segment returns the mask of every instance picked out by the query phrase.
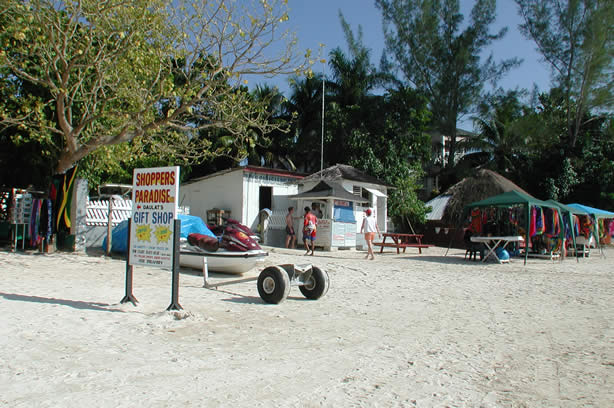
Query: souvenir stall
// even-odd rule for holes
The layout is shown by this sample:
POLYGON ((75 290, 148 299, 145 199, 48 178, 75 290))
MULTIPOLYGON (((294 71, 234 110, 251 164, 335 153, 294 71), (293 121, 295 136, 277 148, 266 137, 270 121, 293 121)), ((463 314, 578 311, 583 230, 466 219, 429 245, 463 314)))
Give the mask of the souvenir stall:
POLYGON ((42 251, 46 248, 51 240, 52 232, 52 205, 51 200, 45 198, 45 193, 15 188, 0 191, 0 229, 3 240, 10 243, 11 248, 15 250, 21 248, 22 250, 36 248, 42 251))
POLYGON ((563 225, 563 256, 575 255, 577 261, 580 256, 584 257, 588 255, 589 249, 587 245, 594 233, 594 229, 592 219, 588 213, 581 209, 571 207, 553 200, 547 200, 547 202, 556 205, 559 209, 562 215, 563 225))
POLYGON ((516 247, 510 247, 512 255, 524 255, 526 265, 527 257, 546 257, 552 259, 558 257, 561 252, 563 241, 563 234, 561 213, 556 205, 535 198, 526 194, 514 190, 468 204, 464 209, 467 214, 471 213, 471 223, 470 227, 474 236, 473 240, 489 240, 498 237, 498 242, 505 246, 511 241, 517 243, 516 247))
POLYGON ((78 235, 77 208, 81 200, 85 210, 85 201, 75 197, 75 192, 80 191, 87 195, 87 181, 76 179, 76 168, 72 168, 63 174, 54 176, 48 191, 37 191, 30 189, 13 188, 0 190, 0 232, 5 241, 7 232, 10 237, 10 244, 13 250, 20 249, 37 249, 42 252, 51 252, 54 248, 75 250, 74 242, 78 235), (61 246, 60 238, 64 238, 62 242, 71 240, 72 244, 67 246, 61 246), (78 184, 82 186, 78 189, 74 186, 78 184))
POLYGON ((297 200, 294 221, 294 226, 297 233, 297 241, 302 243, 302 236, 304 209, 307 206, 311 208, 318 218, 317 232, 315 246, 330 250, 342 248, 356 248, 356 220, 354 216, 354 204, 368 201, 345 190, 340 184, 329 181, 321 181, 311 190, 287 197, 297 200))
MULTIPOLYGON (((595 246, 599 245, 601 250, 601 245, 610 244, 614 235, 614 212, 607 211, 576 203, 568 204, 569 207, 582 211, 592 217, 594 224, 594 230, 596 239, 595 246)), ((603 251, 601 251, 602 255, 603 251)))

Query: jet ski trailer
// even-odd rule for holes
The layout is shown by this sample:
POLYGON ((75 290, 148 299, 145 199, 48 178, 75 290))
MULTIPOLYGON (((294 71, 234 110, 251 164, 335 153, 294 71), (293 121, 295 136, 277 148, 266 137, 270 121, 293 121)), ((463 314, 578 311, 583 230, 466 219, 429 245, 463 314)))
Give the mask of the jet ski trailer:
POLYGON ((307 299, 316 300, 322 297, 327 293, 330 284, 328 274, 319 268, 310 264, 294 265, 296 264, 289 264, 269 266, 261 271, 258 277, 249 277, 225 281, 211 282, 208 275, 208 269, 205 264, 203 268, 204 287, 210 289, 217 289, 218 287, 246 282, 257 281, 257 288, 260 296, 264 302, 271 304, 278 304, 284 301, 288 296, 291 286, 298 286, 300 291, 307 299))

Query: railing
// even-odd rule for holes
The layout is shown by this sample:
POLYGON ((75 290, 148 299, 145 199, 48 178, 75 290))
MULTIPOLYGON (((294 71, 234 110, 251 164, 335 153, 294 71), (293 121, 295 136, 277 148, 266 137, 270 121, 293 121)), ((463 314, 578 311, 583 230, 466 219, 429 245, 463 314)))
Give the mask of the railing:
POLYGON ((286 224, 286 220, 287 210, 283 209, 279 209, 274 211, 273 209, 272 214, 269 218, 268 227, 270 229, 285 229, 286 224))
POLYGON ((130 218, 132 209, 132 200, 116 199, 112 199, 112 207, 110 207, 109 200, 88 200, 86 215, 86 225, 91 226, 107 226, 109 211, 111 214, 111 225, 115 226, 121 222, 130 218))

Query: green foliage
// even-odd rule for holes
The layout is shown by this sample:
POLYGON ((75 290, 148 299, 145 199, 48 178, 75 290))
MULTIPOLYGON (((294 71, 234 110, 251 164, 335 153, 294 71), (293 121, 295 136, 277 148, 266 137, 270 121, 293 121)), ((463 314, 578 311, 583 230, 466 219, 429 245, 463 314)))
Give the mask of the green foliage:
POLYGON ((418 181, 423 175, 420 165, 430 157, 430 139, 424 130, 430 118, 426 99, 416 91, 401 86, 396 89, 387 89, 383 95, 374 95, 374 91, 380 86, 391 83, 389 75, 378 71, 370 61, 370 52, 362 43, 362 33, 359 26, 358 35, 354 35, 342 16, 340 17, 348 45, 348 56, 338 47, 331 52, 329 65, 332 72, 333 81, 329 82, 330 96, 326 112, 326 140, 325 157, 328 162, 347 163, 385 181, 396 188, 389 198, 389 214, 404 222, 408 219, 423 224, 425 212, 424 205, 418 198, 417 192, 421 187, 418 181))
MULTIPOLYGON (((293 118, 290 132, 293 142, 293 146, 289 151, 299 169, 307 173, 318 171, 320 167, 320 144, 322 137, 322 76, 315 75, 310 77, 299 78, 295 77, 290 80, 290 95, 286 103, 286 110, 293 118)), ((331 115, 330 92, 330 87, 325 98, 328 102, 326 113, 326 126, 329 127, 331 115)), ((325 144, 329 147, 330 139, 325 136, 325 144)))
POLYGON ((475 165, 483 166, 510 178, 517 167, 521 166, 525 156, 526 137, 524 131, 527 130, 520 125, 520 120, 525 113, 521 99, 522 93, 518 91, 499 91, 485 98, 478 106, 478 115, 473 118, 478 135, 474 137, 467 137, 459 143, 459 148, 466 153, 464 160, 475 158, 475 165))
POLYGON ((545 191, 547 199, 553 199, 558 201, 566 199, 571 192, 574 186, 578 184, 579 180, 577 173, 573 167, 569 158, 565 158, 563 162, 559 172, 556 176, 556 178, 546 177, 543 183, 545 187, 545 191))
POLYGON ((390 176, 395 189, 390 192, 388 199, 388 208, 389 214, 402 222, 408 220, 413 225, 425 223, 428 210, 424 202, 420 200, 417 193, 422 187, 420 183, 424 176, 424 173, 421 168, 419 162, 410 167, 406 167, 390 176))
POLYGON ((472 8, 469 22, 465 27, 458 0, 376 0, 376 4, 382 12, 385 24, 386 46, 406 79, 428 98, 433 115, 434 128, 450 138, 450 153, 447 166, 451 168, 455 164, 457 145, 457 123, 460 116, 469 112, 479 100, 484 84, 489 81, 496 81, 510 69, 519 64, 518 59, 510 59, 495 64, 492 55, 482 62, 481 55, 487 47, 504 36, 506 32, 505 28, 494 34, 489 32, 489 28, 495 21, 496 0, 477 0, 472 8))
POLYGON ((614 106, 614 89, 612 88, 614 51, 614 2, 594 0, 516 0, 524 22, 520 27, 525 36, 535 42, 539 51, 552 70, 554 80, 561 91, 564 102, 563 108, 566 116, 567 141, 574 147, 580 134, 585 114, 591 110, 604 111, 611 111, 614 106))
POLYGON ((150 154, 159 154, 164 158, 174 155, 176 160, 192 162, 233 150, 227 145, 237 142, 240 153, 253 144, 255 134, 278 128, 278 124, 271 122, 263 103, 257 103, 240 84, 245 84, 244 75, 291 73, 309 73, 307 55, 302 63, 294 52, 295 38, 283 26, 288 21, 286 0, 236 2, 232 1, 205 2, 142 0, 127 2, 116 0, 101 2, 92 0, 70 1, 35 0, 28 2, 9 0, 4 5, 1 16, 4 29, 0 33, 0 80, 7 97, 0 107, 0 123, 4 129, 25 130, 14 138, 27 137, 31 141, 51 142, 57 154, 55 172, 61 173, 100 148, 139 140, 150 154), (34 86, 42 90, 48 98, 21 97, 24 86, 34 86), (220 129, 225 132, 224 146, 213 147, 208 137, 220 129))

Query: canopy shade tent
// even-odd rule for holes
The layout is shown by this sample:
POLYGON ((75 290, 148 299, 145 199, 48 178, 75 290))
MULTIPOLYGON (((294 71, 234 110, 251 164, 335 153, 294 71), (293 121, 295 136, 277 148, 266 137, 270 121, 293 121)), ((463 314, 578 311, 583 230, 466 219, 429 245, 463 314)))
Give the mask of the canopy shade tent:
POLYGON ((614 218, 614 212, 598 209, 577 203, 573 203, 566 206, 579 210, 584 211, 583 214, 588 214, 592 215, 596 218, 614 218))
POLYGON ((468 204, 465 208, 488 207, 505 207, 517 205, 530 205, 541 206, 551 208, 558 208, 557 205, 537 199, 529 195, 516 190, 512 190, 486 199, 468 204))
POLYGON ((567 214, 567 218, 569 222, 570 227, 570 231, 572 238, 574 247, 574 251, 576 256, 576 260, 579 261, 579 257, 578 252, 576 246, 576 238, 572 215, 582 215, 589 216, 590 214, 584 210, 580 208, 572 207, 551 199, 547 200, 547 202, 554 204, 559 207, 562 214, 567 214))
POLYGON ((368 200, 353 194, 345 189, 341 184, 330 181, 321 181, 310 190, 294 195, 288 196, 288 198, 295 199, 319 199, 324 200, 331 199, 344 200, 356 202, 370 202, 368 200))
POLYGON ((551 200, 546 200, 559 206, 562 210, 571 214, 580 215, 590 215, 590 213, 586 211, 582 208, 576 207, 569 205, 564 204, 554 200, 550 199, 551 200))
MULTIPOLYGON (((595 220, 595 234, 598 244, 601 244, 601 238, 600 229, 598 219, 614 219, 614 212, 607 211, 576 203, 568 204, 568 206, 573 208, 580 209, 585 211, 592 216, 595 220)), ((599 245, 600 251, 602 256, 605 256, 602 247, 599 245)), ((607 235, 607 229, 603 229, 603 231, 601 231, 607 235)))
MULTIPOLYGON (((559 207, 555 204, 537 199, 525 193, 516 190, 512 190, 489 198, 471 203, 465 206, 464 211, 465 214, 473 208, 498 207, 505 207, 522 206, 526 207, 527 225, 526 224, 527 240, 530 238, 529 236, 531 217, 530 215, 531 207, 535 206, 551 208, 559 210, 559 207)), ((530 243, 525 241, 525 265, 527 260, 529 251, 528 252, 529 244, 530 243)), ((558 211, 560 221, 562 221, 560 211, 558 211)))

